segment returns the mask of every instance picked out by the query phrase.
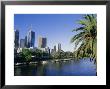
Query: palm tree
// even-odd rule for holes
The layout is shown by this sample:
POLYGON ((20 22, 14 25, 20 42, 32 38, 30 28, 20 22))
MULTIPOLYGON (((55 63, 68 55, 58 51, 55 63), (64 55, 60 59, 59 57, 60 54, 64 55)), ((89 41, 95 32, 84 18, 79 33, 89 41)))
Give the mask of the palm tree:
POLYGON ((74 36, 72 37, 71 42, 73 43, 74 41, 75 45, 75 49, 78 50, 76 52, 78 58, 80 54, 81 56, 79 57, 86 57, 84 56, 88 57, 87 56, 93 59, 95 59, 96 62, 96 56, 97 54, 96 53, 97 49, 96 51, 97 47, 96 49, 97 45, 97 26, 96 15, 90 14, 86 14, 88 15, 84 15, 84 19, 78 21, 78 24, 80 24, 80 27, 77 28, 72 31, 77 31, 78 33, 74 36))

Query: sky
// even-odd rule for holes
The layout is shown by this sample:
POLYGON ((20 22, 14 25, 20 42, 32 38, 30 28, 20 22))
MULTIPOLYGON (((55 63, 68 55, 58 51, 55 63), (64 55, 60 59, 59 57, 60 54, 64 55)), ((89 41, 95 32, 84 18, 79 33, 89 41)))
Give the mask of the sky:
POLYGON ((14 29, 19 29, 19 31, 20 39, 24 39, 27 34, 27 33, 31 25, 32 27, 32 31, 36 32, 35 33, 35 47, 38 47, 38 38, 39 36, 44 37, 48 38, 47 39, 47 46, 52 49, 53 47, 59 43, 61 43, 61 46, 62 50, 66 51, 70 51, 73 52, 74 50, 74 43, 71 43, 70 41, 72 37, 76 34, 77 34, 76 32, 72 32, 72 30, 79 27, 80 25, 78 23, 79 20, 83 19, 84 14, 15 14, 14 17, 14 29))

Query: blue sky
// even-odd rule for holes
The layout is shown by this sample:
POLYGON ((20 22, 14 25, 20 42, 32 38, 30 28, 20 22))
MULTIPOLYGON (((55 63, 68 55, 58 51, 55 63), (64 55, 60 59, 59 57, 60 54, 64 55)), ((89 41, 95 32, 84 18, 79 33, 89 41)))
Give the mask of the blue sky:
POLYGON ((19 29, 20 35, 20 39, 25 37, 27 33, 30 26, 32 25, 32 29, 35 33, 35 47, 38 47, 38 38, 39 36, 46 37, 47 39, 47 46, 51 48, 53 48, 53 46, 59 43, 61 43, 61 46, 64 51, 74 51, 74 44, 70 43, 71 38, 76 34, 76 32, 72 32, 73 29, 78 27, 79 26, 77 22, 79 22, 77 21, 83 19, 83 15, 85 14, 15 14, 14 17, 14 29, 19 29))

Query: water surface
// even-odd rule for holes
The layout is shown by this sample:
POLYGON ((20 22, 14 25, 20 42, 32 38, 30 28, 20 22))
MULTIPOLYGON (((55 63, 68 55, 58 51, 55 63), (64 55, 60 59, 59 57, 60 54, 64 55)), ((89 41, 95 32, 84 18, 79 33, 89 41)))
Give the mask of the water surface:
POLYGON ((61 62, 56 62, 48 61, 48 62, 44 64, 40 63, 36 64, 25 65, 19 66, 15 66, 14 71, 14 75, 17 76, 96 76, 96 66, 93 61, 91 63, 89 59, 83 59, 79 61, 76 61, 72 60, 61 62))

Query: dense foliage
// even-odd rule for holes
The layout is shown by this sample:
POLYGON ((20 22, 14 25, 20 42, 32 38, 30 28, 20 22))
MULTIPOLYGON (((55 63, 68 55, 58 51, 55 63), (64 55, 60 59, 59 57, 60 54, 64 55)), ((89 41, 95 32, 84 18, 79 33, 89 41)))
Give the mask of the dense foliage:
POLYGON ((15 58, 15 63, 20 62, 26 62, 28 64, 30 62, 40 61, 43 60, 47 60, 52 59, 50 60, 55 59, 62 59, 69 58, 73 58, 73 53, 71 52, 57 51, 52 54, 45 51, 43 51, 39 49, 37 49, 33 51, 32 49, 28 49, 24 48, 23 50, 22 48, 22 51, 16 55, 14 55, 18 57, 15 58))
POLYGON ((97 52, 97 26, 96 15, 90 14, 92 15, 84 15, 84 19, 78 21, 78 24, 81 26, 73 30, 74 31, 78 33, 76 35, 72 37, 71 41, 73 44, 73 42, 75 43, 75 47, 76 51, 75 50, 74 54, 76 58, 80 58, 83 57, 81 58, 88 57, 89 57, 96 60, 97 54, 96 50, 97 52))

